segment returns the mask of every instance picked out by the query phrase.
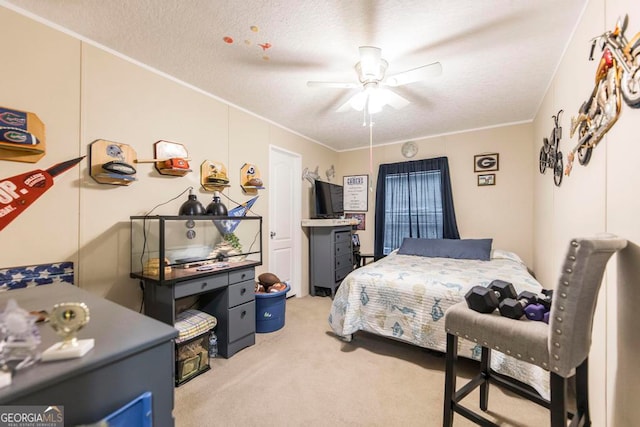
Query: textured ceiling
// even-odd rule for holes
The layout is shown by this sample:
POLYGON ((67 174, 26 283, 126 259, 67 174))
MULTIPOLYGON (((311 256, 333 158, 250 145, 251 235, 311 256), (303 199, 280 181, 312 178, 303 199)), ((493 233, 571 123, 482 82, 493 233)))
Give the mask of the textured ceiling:
POLYGON ((369 142, 368 128, 362 126, 363 113, 352 111, 339 113, 334 110, 360 89, 312 88, 306 86, 308 80, 358 82, 354 66, 358 59, 358 46, 378 46, 389 63, 387 74, 393 74, 437 61, 443 65, 441 76, 393 89, 412 103, 399 111, 388 107, 374 117, 374 144, 413 140, 434 135, 532 120, 587 0, 414 0, 410 1, 314 0, 229 1, 195 0, 1 0, 0 4, 41 17, 46 22, 57 24, 80 36, 184 81, 226 101, 336 150, 343 150, 367 146, 369 142))

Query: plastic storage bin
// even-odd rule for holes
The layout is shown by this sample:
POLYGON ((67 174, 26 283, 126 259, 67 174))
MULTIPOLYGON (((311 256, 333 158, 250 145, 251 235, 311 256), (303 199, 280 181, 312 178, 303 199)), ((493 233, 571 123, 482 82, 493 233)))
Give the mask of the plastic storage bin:
POLYGON ((256 320, 256 333, 267 333, 279 330, 284 326, 285 322, 286 294, 291 288, 289 284, 285 283, 287 288, 279 292, 271 293, 255 293, 256 320))

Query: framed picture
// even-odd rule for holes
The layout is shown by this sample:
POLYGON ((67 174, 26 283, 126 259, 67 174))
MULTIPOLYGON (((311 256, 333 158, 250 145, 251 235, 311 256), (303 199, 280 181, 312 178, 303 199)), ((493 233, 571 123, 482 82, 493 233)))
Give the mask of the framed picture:
POLYGON ((345 211, 362 212, 368 212, 368 175, 352 175, 343 177, 343 203, 345 211))
POLYGON ((361 222, 356 226, 355 227, 356 230, 365 230, 365 224, 366 214, 362 213, 346 213, 344 218, 351 219, 357 219, 361 222))
POLYGON ((478 180, 477 185, 480 186, 488 186, 495 185, 495 174, 479 174, 477 178, 478 180))
POLYGON ((499 171, 499 153, 492 153, 490 154, 480 154, 474 156, 474 172, 480 172, 499 171))

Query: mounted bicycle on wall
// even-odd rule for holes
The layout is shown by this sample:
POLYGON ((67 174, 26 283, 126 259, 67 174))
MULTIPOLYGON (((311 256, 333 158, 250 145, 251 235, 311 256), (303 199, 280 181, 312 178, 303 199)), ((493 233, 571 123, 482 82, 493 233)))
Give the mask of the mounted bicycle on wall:
POLYGON ((621 104, 620 95, 624 99, 627 105, 633 108, 640 108, 640 33, 636 34, 629 42, 624 35, 628 22, 628 14, 623 21, 618 20, 613 31, 608 31, 593 39, 589 59, 593 61, 593 54, 597 43, 601 41, 603 53, 597 68, 595 86, 588 100, 583 103, 579 110, 578 116, 571 119, 571 137, 578 130, 579 142, 568 155, 568 159, 565 174, 570 175, 575 154, 577 151, 579 163, 584 166, 590 161, 592 150, 616 121, 620 112, 621 104))
POLYGON ((562 134, 562 127, 559 126, 559 118, 563 110, 559 110, 557 115, 552 116, 554 123, 554 128, 552 131, 549 139, 545 137, 543 140, 543 145, 540 150, 539 165, 540 173, 544 174, 547 168, 553 169, 554 180, 555 186, 560 186, 563 178, 563 156, 561 151, 559 151, 559 145, 562 134))

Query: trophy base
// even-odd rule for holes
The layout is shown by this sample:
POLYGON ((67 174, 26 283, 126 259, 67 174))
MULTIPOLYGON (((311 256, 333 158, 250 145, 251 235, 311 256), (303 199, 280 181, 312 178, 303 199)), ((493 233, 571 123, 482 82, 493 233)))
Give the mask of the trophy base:
POLYGON ((2 371, 0 371, 0 388, 6 387, 7 386, 11 384, 12 380, 12 376, 10 372, 2 371))
POLYGON ((89 339, 76 340, 76 345, 63 345, 66 343, 62 341, 51 346, 42 353, 41 360, 46 361, 60 360, 81 357, 94 347, 95 342, 93 338, 89 339))

